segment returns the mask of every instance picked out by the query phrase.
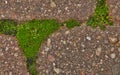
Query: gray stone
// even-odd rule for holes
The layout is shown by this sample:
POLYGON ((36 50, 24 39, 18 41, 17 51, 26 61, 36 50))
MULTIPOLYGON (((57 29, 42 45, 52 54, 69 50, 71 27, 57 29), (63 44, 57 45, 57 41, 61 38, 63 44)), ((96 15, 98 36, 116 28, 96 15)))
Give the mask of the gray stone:
POLYGON ((113 60, 116 56, 116 54, 115 53, 111 53, 110 56, 113 60))
POLYGON ((54 68, 54 70, 58 75, 61 71, 62 70, 58 68, 54 68))
POLYGON ((102 50, 101 47, 98 47, 96 51, 96 55, 99 56, 100 56, 102 50))
POLYGON ((120 75, 120 64, 115 64, 112 68, 112 75, 120 75))

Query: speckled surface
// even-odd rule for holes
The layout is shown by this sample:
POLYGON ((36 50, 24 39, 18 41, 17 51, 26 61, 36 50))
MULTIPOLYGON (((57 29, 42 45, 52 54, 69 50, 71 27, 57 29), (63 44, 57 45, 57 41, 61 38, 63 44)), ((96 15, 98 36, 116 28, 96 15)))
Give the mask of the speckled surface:
POLYGON ((0 34, 0 75, 29 75, 29 72, 27 72, 26 61, 26 60, 21 49, 18 47, 18 43, 15 37, 6 35, 0 34))
POLYGON ((119 29, 120 27, 109 27, 104 31, 101 30, 97 28, 98 29, 92 29, 91 27, 83 26, 79 26, 81 27, 76 27, 70 30, 63 28, 52 35, 51 35, 41 47, 39 52, 37 62, 36 60, 37 65, 36 67, 39 74, 40 75, 80 75, 119 75, 120 73, 120 66, 119 68, 120 62, 120 29, 119 29))
POLYGON ((93 14, 96 4, 96 0, 73 0, 75 1, 71 0, 0 0, 0 19, 14 19, 19 21, 23 21, 30 20, 36 18, 40 19, 49 18, 58 19, 56 20, 62 21, 73 18, 79 20, 83 20, 81 21, 87 20, 89 16, 93 14))
POLYGON ((115 23, 119 23, 120 25, 120 9, 119 11, 120 7, 120 0, 107 0, 107 4, 109 8, 109 13, 112 18, 112 19, 115 23))

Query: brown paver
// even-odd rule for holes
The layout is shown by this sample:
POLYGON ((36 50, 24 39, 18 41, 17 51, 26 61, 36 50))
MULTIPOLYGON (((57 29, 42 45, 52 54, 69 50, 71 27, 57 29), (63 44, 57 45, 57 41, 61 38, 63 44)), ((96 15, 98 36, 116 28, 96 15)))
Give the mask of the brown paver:
POLYGON ((0 75, 29 75, 29 73, 27 71, 26 65, 26 61, 25 57, 24 57, 22 52, 20 48, 18 47, 18 43, 15 37, 6 35, 0 35, 0 75))
POLYGON ((80 20, 84 21, 82 20, 87 20, 89 16, 93 14, 95 8, 96 2, 96 0, 0 0, 0 19, 6 19, 6 18, 10 19, 14 19, 20 21, 24 21, 36 18, 42 19, 47 18, 52 18, 57 19, 61 21, 69 19, 76 19, 80 20))
POLYGON ((107 0, 107 2, 109 9, 110 13, 109 11, 110 16, 112 16, 112 20, 115 22, 120 24, 120 9, 119 11, 120 7, 120 0, 107 0))
POLYGON ((50 36, 43 44, 40 49, 36 63, 37 63, 36 67, 39 74, 40 75, 119 75, 120 73, 120 27, 106 27, 108 28, 104 31, 101 30, 97 28, 98 29, 93 29, 89 27, 82 25, 84 26, 74 28, 70 30, 66 29, 67 28, 62 28, 50 36))

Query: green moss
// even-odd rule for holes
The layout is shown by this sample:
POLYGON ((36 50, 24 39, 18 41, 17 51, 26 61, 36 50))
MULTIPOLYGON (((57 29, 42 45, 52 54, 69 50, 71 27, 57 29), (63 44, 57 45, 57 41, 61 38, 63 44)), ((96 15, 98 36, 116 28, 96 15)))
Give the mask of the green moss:
POLYGON ((16 28, 17 24, 15 21, 11 20, 0 20, 0 33, 3 33, 7 35, 16 35, 17 31, 17 26, 16 28))
POLYGON ((48 36, 55 31, 60 27, 60 24, 55 20, 31 20, 33 21, 29 21, 23 24, 19 25, 18 30, 17 36, 20 46, 23 50, 24 54, 27 58, 27 65, 29 70, 32 75, 36 75, 37 74, 35 68, 35 61, 37 54, 39 50, 39 48, 42 42, 46 39, 47 39, 48 36))
POLYGON ((76 20, 71 19, 69 20, 68 20, 64 22, 63 21, 63 25, 66 25, 66 27, 70 28, 70 29, 76 26, 80 26, 80 22, 79 22, 76 20))
POLYGON ((96 7, 94 15, 91 17, 90 18, 87 23, 88 26, 93 26, 91 27, 95 28, 99 26, 103 31, 105 29, 106 25, 112 25, 112 22, 109 20, 110 18, 108 14, 108 8, 106 2, 106 0, 97 0, 97 7, 96 7))
POLYGON ((36 58, 27 58, 27 67, 32 75, 37 75, 37 70, 36 72, 35 64, 36 58))

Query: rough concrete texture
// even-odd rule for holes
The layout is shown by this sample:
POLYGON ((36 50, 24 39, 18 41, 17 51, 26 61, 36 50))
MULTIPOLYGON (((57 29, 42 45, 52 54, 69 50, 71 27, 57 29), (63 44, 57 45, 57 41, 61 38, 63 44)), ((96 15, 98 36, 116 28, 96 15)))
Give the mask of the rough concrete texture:
POLYGON ((15 37, 6 35, 0 35, 0 75, 29 75, 29 73, 27 71, 26 64, 26 60, 24 56, 22 51, 21 50, 18 46, 18 43, 15 37))
POLYGON ((98 29, 92 29, 91 27, 87 27, 83 25, 84 26, 78 27, 76 27, 70 30, 63 28, 52 35, 51 35, 41 47, 39 52, 37 62, 36 60, 37 65, 36 67, 39 74, 40 75, 80 75, 119 75, 120 73, 120 33, 120 27, 106 27, 108 28, 104 31, 101 30, 97 28, 98 29))
POLYGON ((107 0, 107 4, 109 8, 109 14, 112 18, 112 20, 116 23, 120 24, 120 9, 119 11, 120 7, 120 0, 107 0))
POLYGON ((82 20, 82 21, 87 20, 89 16, 93 14, 96 4, 96 0, 0 0, 0 19, 14 19, 18 21, 24 21, 34 19, 36 18, 41 19, 48 18, 59 19, 57 20, 62 21, 73 18, 73 19, 82 20))

